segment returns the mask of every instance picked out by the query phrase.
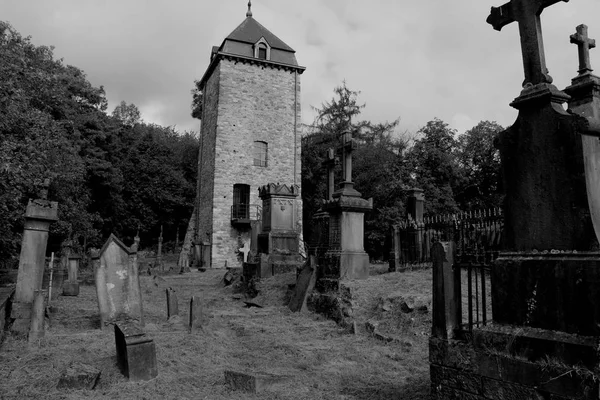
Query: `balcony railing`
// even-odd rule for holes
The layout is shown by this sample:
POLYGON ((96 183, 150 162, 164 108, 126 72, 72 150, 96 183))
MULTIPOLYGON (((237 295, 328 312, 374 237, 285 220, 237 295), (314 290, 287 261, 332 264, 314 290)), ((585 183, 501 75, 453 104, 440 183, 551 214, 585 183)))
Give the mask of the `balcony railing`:
POLYGON ((250 225, 252 221, 261 220, 261 206, 254 204, 236 204, 231 206, 231 221, 232 225, 250 225))

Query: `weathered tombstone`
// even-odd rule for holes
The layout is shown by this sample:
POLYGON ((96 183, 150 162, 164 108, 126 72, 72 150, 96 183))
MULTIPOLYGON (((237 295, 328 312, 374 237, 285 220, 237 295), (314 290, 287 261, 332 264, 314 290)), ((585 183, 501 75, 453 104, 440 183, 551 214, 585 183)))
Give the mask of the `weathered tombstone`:
POLYGON ((120 320, 114 326, 116 350, 118 363, 122 373, 132 381, 146 381, 155 378, 158 374, 155 345, 152 338, 148 337, 143 331, 138 324, 132 321, 126 321, 120 320))
POLYGON ((309 256, 309 260, 305 264, 299 275, 298 275, 294 293, 288 305, 289 309, 294 312, 304 312, 307 308, 307 299, 314 286, 316 278, 316 263, 315 256, 309 256))
POLYGON ((169 287, 169 288, 166 289, 167 307, 167 318, 169 319, 174 316, 179 315, 178 305, 178 301, 176 293, 173 289, 169 287))
POLYGON ((193 296, 190 301, 189 324, 190 333, 194 333, 202 329, 206 323, 207 319, 200 296, 193 296))
POLYGON ((133 252, 115 236, 111 235, 100 251, 99 257, 95 261, 95 269, 96 285, 102 328, 121 319, 134 320, 143 325, 143 313, 137 261, 137 253, 133 252))
POLYGON ((11 327, 11 331, 20 334, 25 334, 29 331, 30 325, 31 309, 34 298, 34 291, 42 288, 48 232, 50 223, 58 219, 58 203, 47 200, 47 189, 50 181, 46 181, 39 200, 30 200, 25 213, 25 221, 20 256, 16 289, 11 313, 11 317, 14 321, 11 327))
POLYGON ((433 291, 432 289, 433 320, 432 335, 437 338, 450 339, 455 338, 455 330, 460 328, 462 323, 461 292, 460 270, 455 271, 453 267, 455 250, 453 242, 437 242, 432 245, 431 253, 433 264, 433 291))
POLYGON ((79 292, 78 271, 81 258, 78 254, 70 254, 67 259, 67 269, 68 279, 64 282, 62 287, 63 291, 63 296, 78 296, 79 292))
MULTIPOLYGON (((311 222, 311 235, 309 243, 309 254, 321 257, 327 250, 329 246, 329 213, 321 207, 313 216, 311 222)), ((325 158, 321 165, 327 169, 327 200, 333 200, 332 196, 334 192, 335 183, 334 176, 334 170, 336 163, 339 161, 335 154, 334 148, 329 148, 326 153, 325 158)))
POLYGON ((234 390, 239 390, 257 394, 280 387, 284 387, 286 382, 290 378, 289 376, 266 373, 255 373, 251 374, 228 370, 224 371, 225 380, 225 384, 234 390))
POLYGON ((31 316, 31 323, 28 338, 29 343, 34 343, 41 339, 45 336, 45 321, 46 299, 46 294, 47 294, 45 290, 35 290, 34 299, 32 307, 31 316))
POLYGON ((159 269, 160 271, 164 271, 164 264, 162 258, 162 252, 163 232, 163 227, 161 224, 160 235, 158 239, 158 245, 154 267, 159 269))
POLYGON ((295 271, 298 266, 302 264, 302 258, 299 252, 299 234, 297 230, 297 209, 296 198, 299 194, 299 185, 270 184, 259 187, 259 196, 262 200, 262 232, 258 236, 258 252, 269 256, 268 260, 271 266, 273 275, 277 274, 295 271))
POLYGON ((101 374, 101 371, 94 367, 80 362, 71 362, 62 372, 57 385, 57 389, 82 389, 93 390, 101 374))

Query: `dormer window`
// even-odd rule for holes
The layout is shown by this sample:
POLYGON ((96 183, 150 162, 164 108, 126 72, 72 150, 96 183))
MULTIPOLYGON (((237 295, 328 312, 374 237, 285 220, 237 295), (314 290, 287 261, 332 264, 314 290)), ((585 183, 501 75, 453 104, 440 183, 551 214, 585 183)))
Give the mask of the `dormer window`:
POLYGON ((254 56, 259 59, 266 60, 270 60, 270 47, 269 45, 264 38, 265 37, 261 37, 261 38, 254 46, 254 56))
POLYGON ((258 58, 261 59, 266 60, 267 58, 267 46, 262 43, 261 42, 258 46, 258 58))

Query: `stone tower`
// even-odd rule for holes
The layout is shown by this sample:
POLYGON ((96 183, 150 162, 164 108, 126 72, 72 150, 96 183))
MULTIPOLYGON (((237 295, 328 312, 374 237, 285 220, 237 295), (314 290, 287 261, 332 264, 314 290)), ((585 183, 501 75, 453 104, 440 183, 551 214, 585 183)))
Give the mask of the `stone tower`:
MULTIPOLYGON (((253 18, 249 1, 245 20, 217 46, 212 47, 209 66, 200 81, 203 103, 201 119, 201 133, 198 172, 198 191, 195 242, 202 254, 196 254, 196 259, 203 260, 200 266, 216 268, 241 266, 242 259, 240 248, 249 248, 252 229, 259 223, 262 210, 257 188, 270 183, 276 183, 299 186, 301 182, 300 143, 300 75, 306 69, 297 64, 295 51, 253 18)), ((296 228, 301 232, 301 197, 297 198, 296 228)))

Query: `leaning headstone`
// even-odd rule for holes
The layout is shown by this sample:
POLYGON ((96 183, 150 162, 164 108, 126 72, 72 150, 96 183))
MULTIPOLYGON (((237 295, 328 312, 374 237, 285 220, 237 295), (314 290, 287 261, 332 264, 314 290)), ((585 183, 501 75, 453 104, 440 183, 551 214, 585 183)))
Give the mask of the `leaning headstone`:
POLYGON ((34 298, 34 291, 41 289, 43 277, 48 233, 50 223, 58 219, 58 203, 47 200, 47 189, 50 181, 46 181, 39 199, 29 201, 25 214, 25 220, 18 271, 17 283, 11 317, 14 321, 11 327, 12 333, 25 334, 29 331, 30 325, 31 308, 34 298))
POLYGON ((193 296, 190 301, 189 325, 190 333, 194 333, 201 329, 206 325, 207 319, 200 296, 193 296))
POLYGON ((143 325, 143 312, 137 260, 137 253, 133 252, 112 234, 101 250, 99 257, 95 259, 95 267, 96 285, 102 328, 120 319, 135 320, 143 325))
POLYGON ((57 387, 57 389, 84 389, 91 390, 95 387, 101 373, 101 371, 95 367, 78 362, 71 362, 61 374, 57 387))
POLYGON ((114 326, 117 360, 122 373, 132 381, 146 381, 155 378, 158 374, 155 345, 152 338, 148 337, 138 324, 132 321, 121 321, 117 322, 114 326))
POLYGON ((167 307, 167 315, 168 319, 169 319, 174 316, 179 315, 178 305, 178 301, 176 293, 173 289, 169 287, 169 288, 166 289, 167 307))
POLYGON ((235 390, 239 390, 257 394, 272 389, 274 389, 280 386, 284 387, 285 381, 289 380, 289 376, 279 375, 264 373, 251 374, 227 370, 224 372, 226 385, 235 390))
POLYGON ((310 256, 308 261, 298 276, 295 291, 288 305, 289 309, 294 312, 301 312, 307 310, 307 298, 314 286, 316 277, 315 256, 310 256))

